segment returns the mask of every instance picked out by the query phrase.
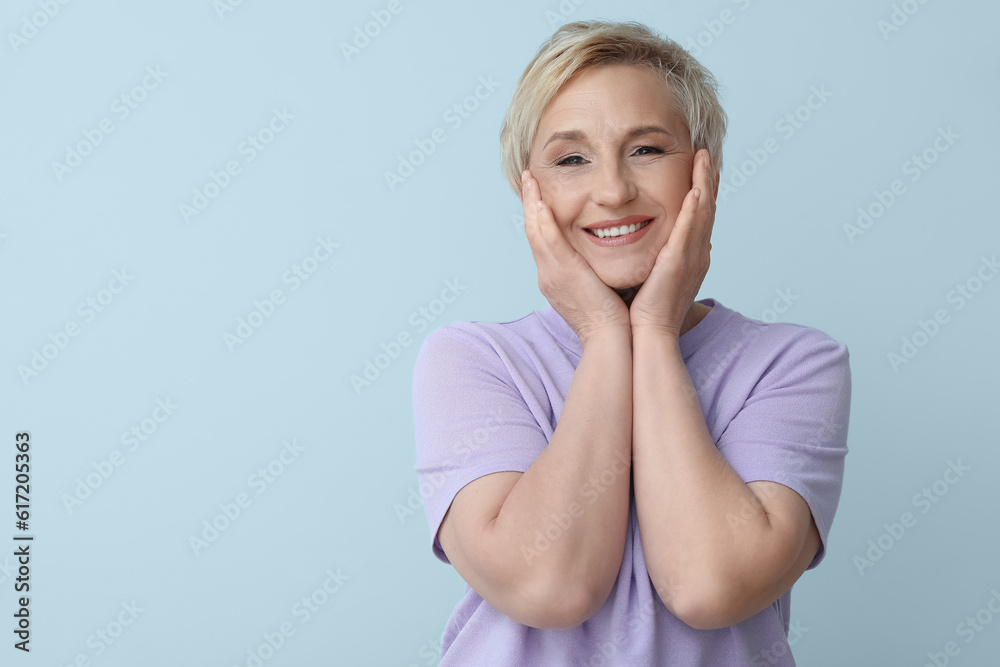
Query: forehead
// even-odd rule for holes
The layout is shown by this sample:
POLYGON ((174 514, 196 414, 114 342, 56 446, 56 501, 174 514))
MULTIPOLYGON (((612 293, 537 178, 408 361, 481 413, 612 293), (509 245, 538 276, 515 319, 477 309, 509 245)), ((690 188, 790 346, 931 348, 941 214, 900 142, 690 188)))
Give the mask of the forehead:
POLYGON ((610 136, 641 125, 664 125, 668 130, 681 132, 687 124, 676 108, 671 94, 664 80, 649 68, 629 65, 613 65, 590 68, 575 75, 567 81, 542 112, 533 144, 544 143, 552 132, 573 129, 583 130, 588 135, 593 133, 610 136))

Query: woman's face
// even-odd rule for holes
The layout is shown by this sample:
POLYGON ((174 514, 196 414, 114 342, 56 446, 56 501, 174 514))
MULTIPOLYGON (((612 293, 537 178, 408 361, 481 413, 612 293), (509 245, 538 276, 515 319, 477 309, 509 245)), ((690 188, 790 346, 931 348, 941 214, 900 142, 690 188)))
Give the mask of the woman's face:
POLYGON ((530 150, 529 168, 539 183, 543 201, 551 208, 555 221, 572 247, 586 259, 601 280, 610 287, 620 289, 637 286, 646 280, 674 225, 686 194, 691 189, 694 152, 685 121, 674 109, 665 82, 646 67, 615 65, 587 69, 571 78, 543 111, 530 150), (613 224, 636 224, 635 233, 601 239, 584 229, 613 224))

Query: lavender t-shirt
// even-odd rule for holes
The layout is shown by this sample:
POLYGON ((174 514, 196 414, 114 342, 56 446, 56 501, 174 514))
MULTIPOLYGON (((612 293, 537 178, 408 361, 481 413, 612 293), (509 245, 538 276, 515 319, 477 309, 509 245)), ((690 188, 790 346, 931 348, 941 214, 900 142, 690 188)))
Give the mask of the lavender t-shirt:
MULTIPOLYGON (((851 388, 848 349, 822 332, 805 326, 751 320, 712 299, 700 300, 712 310, 679 340, 682 357, 698 392, 706 424, 721 453, 744 481, 769 480, 792 488, 809 504, 823 544, 809 567, 815 567, 823 557, 842 486, 851 388)), ((423 343, 415 365, 413 390, 419 487, 429 521, 434 555, 449 563, 435 535, 457 491, 480 476, 503 471, 525 472, 552 438, 582 349, 577 335, 550 306, 508 323, 468 322, 450 324, 431 333, 423 343)), ((790 591, 753 617, 727 628, 706 631, 692 628, 671 614, 657 595, 646 570, 633 495, 620 574, 607 600, 594 617, 569 630, 542 630, 523 625, 500 613, 468 586, 443 632, 441 666, 676 666, 794 666, 788 642, 790 591)))

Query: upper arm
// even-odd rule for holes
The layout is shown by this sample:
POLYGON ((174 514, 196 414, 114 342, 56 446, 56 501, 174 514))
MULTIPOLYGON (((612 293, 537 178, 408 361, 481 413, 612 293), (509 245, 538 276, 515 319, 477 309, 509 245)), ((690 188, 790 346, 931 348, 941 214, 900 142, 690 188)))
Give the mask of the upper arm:
POLYGON ((759 339, 760 346, 744 356, 758 361, 764 367, 743 405, 716 440, 720 452, 742 478, 768 515, 767 542, 739 567, 740 577, 731 583, 732 591, 716 590, 711 598, 720 614, 735 623, 750 617, 784 595, 806 570, 817 565, 825 554, 825 544, 836 511, 842 487, 851 391, 849 360, 847 347, 814 330, 798 330, 793 338, 778 345, 759 339))
MULTIPOLYGON (((493 349, 470 331, 448 327, 431 332, 421 347, 414 367, 413 394, 417 473, 421 500, 428 519, 433 552, 441 561, 450 562, 440 543, 440 529, 447 511, 463 489, 495 473, 526 471, 548 443, 546 435, 493 349)), ((497 509, 506 497, 495 499, 497 509)))
POLYGON ((699 601, 697 609, 687 609, 683 620, 697 629, 712 630, 731 626, 750 618, 772 604, 792 587, 813 560, 821 544, 819 531, 807 503, 793 490, 781 484, 765 481, 755 481, 747 484, 767 514, 769 525, 766 539, 745 558, 738 569, 739 574, 735 580, 716 580, 699 601))
POLYGON ((794 517, 804 536, 811 521, 815 523, 820 537, 820 544, 806 569, 817 566, 825 554, 825 545, 839 502, 843 480, 851 396, 851 377, 847 347, 814 330, 804 330, 790 341, 783 341, 776 357, 768 357, 777 344, 759 339, 761 346, 745 353, 748 358, 759 357, 766 369, 750 391, 742 407, 717 437, 718 449, 740 477, 749 484, 766 508, 789 514, 785 525, 794 517))
POLYGON ((509 493, 523 473, 513 472, 499 472, 480 477, 466 485, 457 493, 444 516, 438 534, 439 541, 448 559, 460 575, 477 593, 498 610, 507 613, 511 606, 508 602, 514 591, 519 587, 509 574, 505 575, 505 564, 497 556, 496 545, 492 543, 491 527, 509 493))
POLYGON ((538 396, 522 394, 524 385, 514 379, 495 349, 468 330, 447 328, 434 331, 423 343, 415 365, 413 392, 417 454, 416 468, 420 482, 420 494, 429 523, 432 547, 437 558, 451 563, 466 582, 493 607, 521 623, 538 627, 553 619, 545 617, 547 594, 543 581, 533 581, 541 576, 493 530, 493 522, 511 491, 547 445, 552 430, 543 414, 536 416, 530 405, 539 404, 538 396))
POLYGON ((511 549, 502 535, 493 531, 493 524, 506 498, 523 474, 518 472, 498 472, 481 477, 464 486, 455 497, 444 517, 438 535, 441 545, 449 560, 465 581, 490 605, 519 623, 542 629, 567 629, 580 624, 579 611, 574 605, 553 602, 561 599, 565 591, 550 591, 546 581, 530 576, 534 572, 521 554, 511 549))
POLYGON ((773 549, 770 554, 772 561, 761 568, 761 572, 768 572, 772 575, 750 584, 748 591, 751 595, 749 606, 757 607, 758 611, 781 597, 801 576, 815 557, 821 544, 819 531, 808 504, 798 493, 782 484, 766 481, 757 481, 747 484, 761 502, 768 517, 773 533, 773 549))
POLYGON ((489 542, 491 526, 508 494, 523 473, 513 472, 498 472, 481 477, 464 486, 456 495, 443 518, 438 534, 439 541, 450 562, 471 587, 489 602, 498 584, 496 580, 502 569, 489 542))

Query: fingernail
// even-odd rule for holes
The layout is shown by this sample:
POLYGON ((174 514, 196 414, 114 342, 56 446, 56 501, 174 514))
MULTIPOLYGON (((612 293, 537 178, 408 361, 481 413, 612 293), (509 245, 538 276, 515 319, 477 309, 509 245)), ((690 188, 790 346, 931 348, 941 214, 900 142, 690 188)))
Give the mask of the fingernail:
POLYGON ((700 188, 695 188, 694 191, 694 197, 696 201, 700 199, 700 188))

